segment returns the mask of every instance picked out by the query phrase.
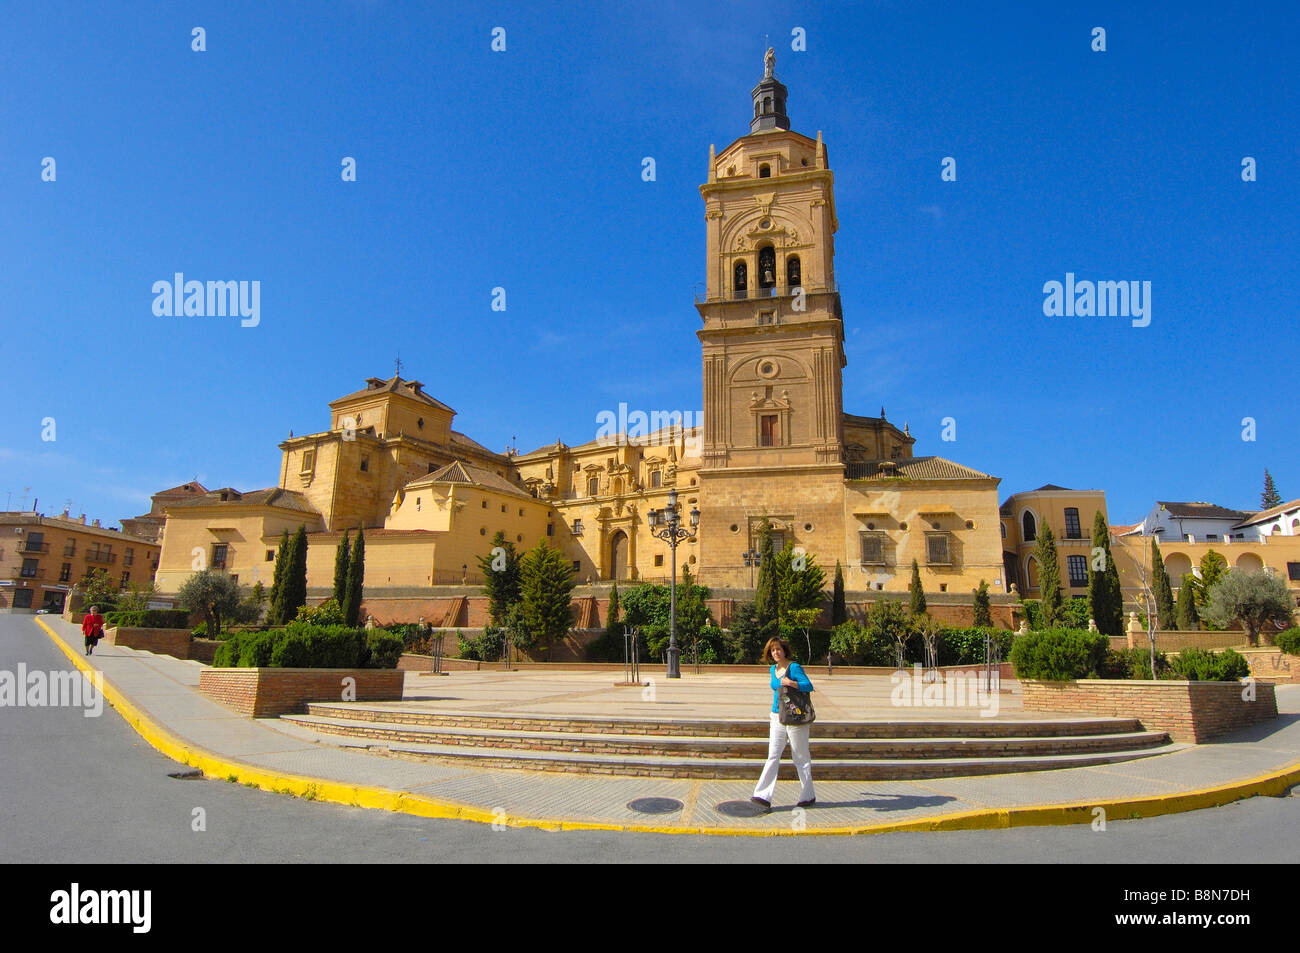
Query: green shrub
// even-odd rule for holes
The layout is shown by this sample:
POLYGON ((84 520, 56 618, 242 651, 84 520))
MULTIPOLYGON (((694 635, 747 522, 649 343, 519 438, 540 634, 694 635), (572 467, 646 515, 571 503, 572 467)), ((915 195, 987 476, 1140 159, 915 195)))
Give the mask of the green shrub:
MULTIPOLYGON (((1127 648, 1120 650, 1108 650, 1099 674, 1101 678, 1112 679, 1152 680, 1150 664, 1150 652, 1148 648, 1127 648)), ((1166 653, 1158 652, 1156 658, 1157 678, 1168 678, 1173 672, 1166 653)))
POLYGON ((1300 655, 1300 627, 1293 627, 1278 634, 1275 638, 1275 642, 1278 648, 1284 653, 1294 655, 1300 655))
POLYGON ((396 668, 404 647, 403 636, 377 628, 366 634, 367 655, 364 664, 365 668, 390 669, 396 668))
POLYGON ((969 627, 965 628, 944 628, 941 632, 939 644, 939 662, 940 666, 984 664, 986 649, 986 636, 992 634, 1000 651, 999 656, 1001 660, 1008 660, 1014 640, 1014 633, 1004 629, 981 627, 969 627))
POLYGON ((335 599, 331 598, 315 606, 302 606, 298 609, 295 621, 302 622, 318 626, 341 626, 344 622, 343 610, 335 599))
POLYGON ((1191 681, 1236 681, 1250 674, 1249 665, 1242 655, 1231 649, 1226 649, 1218 653, 1192 648, 1183 650, 1172 662, 1172 668, 1178 675, 1191 681))
POLYGON ((1015 639, 1010 657, 1017 678, 1053 681, 1065 681, 1098 676, 1105 666, 1109 640, 1104 634, 1074 629, 1053 628, 1030 632, 1015 639))
POLYGON ((182 609, 114 611, 105 614, 105 626, 161 628, 185 628, 189 627, 190 611, 182 609))

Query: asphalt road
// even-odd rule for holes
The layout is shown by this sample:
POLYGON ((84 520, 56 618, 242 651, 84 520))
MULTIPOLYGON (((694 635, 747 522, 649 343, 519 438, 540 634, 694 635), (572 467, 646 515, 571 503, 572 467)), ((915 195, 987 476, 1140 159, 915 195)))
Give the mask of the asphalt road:
MULTIPOLYGON (((988 831, 896 834, 850 837, 765 838, 500 830, 470 822, 435 820, 300 800, 222 781, 172 779, 169 775, 186 769, 155 752, 107 705, 99 717, 85 717, 81 708, 0 707, 0 861, 7 863, 451 863, 770 862, 778 849, 786 862, 947 863, 1176 864, 1216 862, 1293 863, 1300 854, 1300 797, 1258 798, 1214 809, 1137 821, 1110 820, 1104 832, 1086 825, 988 831)), ((21 661, 29 671, 69 671, 72 667, 30 616, 0 614, 0 670, 14 672, 21 661)))

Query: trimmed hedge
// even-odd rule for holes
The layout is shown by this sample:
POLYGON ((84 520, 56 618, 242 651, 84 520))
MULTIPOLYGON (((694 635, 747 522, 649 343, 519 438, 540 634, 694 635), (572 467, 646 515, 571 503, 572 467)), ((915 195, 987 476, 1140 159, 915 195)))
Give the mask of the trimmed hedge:
POLYGON ((1275 644, 1283 653, 1294 655, 1300 655, 1300 627, 1293 627, 1278 634, 1275 638, 1275 644))
POLYGON ((1051 681, 1069 681, 1079 679, 1100 677, 1100 673, 1105 670, 1109 641, 1104 634, 1074 629, 1046 629, 1030 632, 1017 638, 1013 645, 1010 657, 1017 678, 1051 681))
POLYGON ((174 628, 181 629, 189 627, 190 611, 182 609, 129 610, 125 610, 108 612, 105 616, 105 627, 113 626, 153 628, 174 628))
POLYGON ((1178 675, 1191 681, 1237 681, 1250 675, 1249 665, 1242 655, 1230 648, 1219 652, 1210 652, 1200 649, 1192 648, 1183 650, 1172 662, 1172 668, 1178 675))
POLYGON ((381 630, 368 631, 341 626, 316 626, 294 621, 280 630, 235 633, 218 648, 213 665, 217 667, 355 668, 395 668, 402 652, 402 640, 399 635, 381 630))

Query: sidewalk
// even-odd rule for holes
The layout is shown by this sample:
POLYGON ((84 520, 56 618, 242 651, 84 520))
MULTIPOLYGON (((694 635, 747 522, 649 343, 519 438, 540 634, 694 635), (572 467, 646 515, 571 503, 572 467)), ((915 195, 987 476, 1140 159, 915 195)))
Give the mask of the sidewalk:
POLYGON ((1300 781, 1300 686, 1278 686, 1279 719, 1216 742, 1113 765, 1027 773, 913 781, 825 781, 817 783, 817 805, 797 811, 798 782, 778 782, 772 813, 756 817, 731 817, 717 809, 723 802, 748 802, 752 781, 631 778, 480 769, 400 759, 318 744, 309 734, 271 719, 253 721, 198 693, 200 663, 107 645, 85 658, 79 628, 52 616, 33 620, 80 669, 100 669, 107 701, 153 746, 173 759, 201 769, 209 777, 251 783, 268 790, 315 799, 426 816, 557 830, 596 829, 650 832, 752 835, 873 833, 908 830, 952 830, 1092 822, 1099 806, 1111 820, 1189 811, 1260 794, 1279 795, 1300 781), (669 814, 645 814, 627 806, 640 798, 673 798, 683 805, 669 814))

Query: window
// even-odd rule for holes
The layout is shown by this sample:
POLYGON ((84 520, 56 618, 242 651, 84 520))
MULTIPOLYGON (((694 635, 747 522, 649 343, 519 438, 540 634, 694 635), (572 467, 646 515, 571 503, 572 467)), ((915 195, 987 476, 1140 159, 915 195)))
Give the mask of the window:
POLYGON ((314 468, 314 450, 305 450, 302 455, 301 462, 300 472, 305 473, 310 473, 314 468))
POLYGON ((266 550, 265 555, 265 562, 273 562, 275 557, 275 550, 266 550))
POLYGON ((70 581, 71 569, 71 563, 63 563, 61 567, 60 573, 58 581, 61 583, 70 581))
POLYGON ((1082 539, 1078 508, 1065 508, 1066 539, 1082 539))
POLYGON ((1022 517, 1023 538, 1025 542, 1035 541, 1036 537, 1036 521, 1032 513, 1026 511, 1022 517))
POLYGON ((863 565, 885 565, 884 546, 885 534, 881 532, 865 532, 860 534, 861 548, 861 561, 863 565))
POLYGON ((360 472, 368 472, 369 466, 369 459, 368 455, 362 455, 360 459, 360 472))
POLYGON ((927 554, 927 563, 932 564, 946 565, 951 563, 949 548, 949 534, 945 532, 926 534, 927 554))
POLYGON ((1288 562, 1287 565, 1289 581, 1300 581, 1300 562, 1288 562))
POLYGON ((779 444, 779 417, 775 415, 761 415, 760 420, 760 446, 775 446, 779 444))
POLYGON ((38 572, 38 560, 33 558, 24 558, 20 572, 23 578, 33 578, 37 576, 38 572))
POLYGON ((228 549, 228 544, 213 544, 211 565, 215 569, 225 569, 228 549))
POLYGON ((1068 567, 1069 583, 1071 587, 1083 587, 1087 585, 1087 561, 1084 556, 1076 555, 1072 555, 1068 557, 1068 567))

